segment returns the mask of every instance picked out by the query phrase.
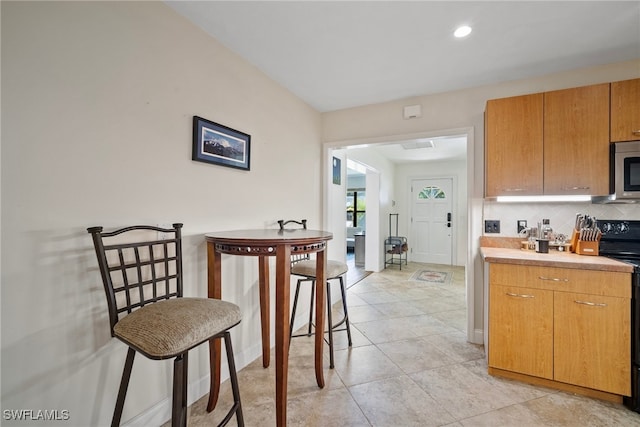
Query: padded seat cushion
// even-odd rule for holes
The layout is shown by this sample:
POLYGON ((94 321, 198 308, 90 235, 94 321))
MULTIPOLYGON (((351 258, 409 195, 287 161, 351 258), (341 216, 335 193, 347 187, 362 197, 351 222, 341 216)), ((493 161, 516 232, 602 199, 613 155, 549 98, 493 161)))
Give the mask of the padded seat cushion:
MULTIPOLYGON (((311 278, 314 278, 316 274, 316 260, 306 260, 293 264, 291 267, 291 273, 295 275, 303 276, 311 278)), ((326 279, 332 279, 344 274, 348 271, 348 267, 346 263, 332 260, 328 260, 326 266, 326 279)))
POLYGON ((158 302, 144 306, 121 319, 114 327, 114 335, 127 344, 151 359, 162 359, 171 358, 183 353, 214 336, 238 324, 241 320, 241 314, 238 306, 228 302, 215 299, 203 298, 176 298, 158 302))

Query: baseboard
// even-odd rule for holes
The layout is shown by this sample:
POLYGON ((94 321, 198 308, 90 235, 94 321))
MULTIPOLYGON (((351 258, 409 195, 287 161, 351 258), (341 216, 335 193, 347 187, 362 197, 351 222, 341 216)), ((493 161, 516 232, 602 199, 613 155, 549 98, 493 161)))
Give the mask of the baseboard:
POLYGON ((475 329, 471 338, 473 344, 480 344, 480 345, 484 344, 484 330, 482 329, 475 329))

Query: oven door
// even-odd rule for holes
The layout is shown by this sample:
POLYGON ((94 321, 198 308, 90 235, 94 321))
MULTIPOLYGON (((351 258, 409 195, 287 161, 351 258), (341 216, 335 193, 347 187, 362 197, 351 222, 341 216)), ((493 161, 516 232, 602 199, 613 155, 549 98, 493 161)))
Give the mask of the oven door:
POLYGON ((640 267, 637 266, 637 262, 633 262, 636 266, 632 275, 631 326, 631 396, 624 396, 623 403, 629 408, 640 413, 640 267))
POLYGON ((632 198, 636 199, 640 197, 640 142, 615 143, 615 178, 615 193, 617 199, 632 198))

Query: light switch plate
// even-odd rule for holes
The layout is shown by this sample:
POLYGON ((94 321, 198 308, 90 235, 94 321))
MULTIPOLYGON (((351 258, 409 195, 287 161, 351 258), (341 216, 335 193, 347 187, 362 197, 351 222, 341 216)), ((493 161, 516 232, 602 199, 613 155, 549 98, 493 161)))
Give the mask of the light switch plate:
POLYGON ((485 233, 500 233, 500 220, 485 220, 485 230, 484 228, 485 233))

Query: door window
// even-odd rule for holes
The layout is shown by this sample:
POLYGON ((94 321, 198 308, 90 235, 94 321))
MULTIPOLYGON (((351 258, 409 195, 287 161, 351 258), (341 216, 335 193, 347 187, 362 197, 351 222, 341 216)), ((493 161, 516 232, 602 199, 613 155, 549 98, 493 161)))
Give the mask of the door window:
POLYGON ((446 195, 444 191, 439 187, 437 186, 425 186, 422 190, 418 192, 418 199, 445 199, 446 195))

